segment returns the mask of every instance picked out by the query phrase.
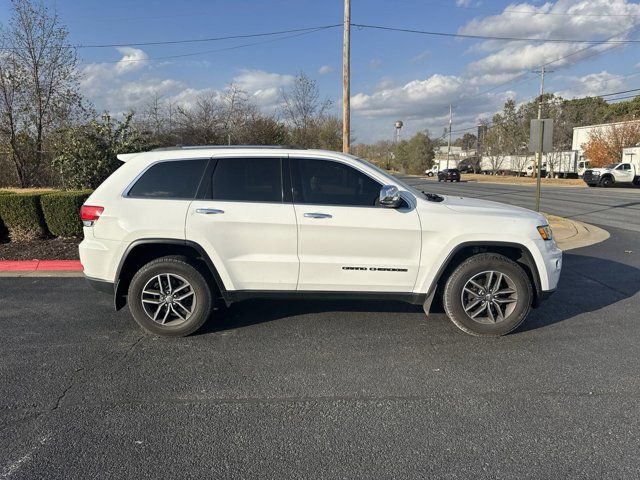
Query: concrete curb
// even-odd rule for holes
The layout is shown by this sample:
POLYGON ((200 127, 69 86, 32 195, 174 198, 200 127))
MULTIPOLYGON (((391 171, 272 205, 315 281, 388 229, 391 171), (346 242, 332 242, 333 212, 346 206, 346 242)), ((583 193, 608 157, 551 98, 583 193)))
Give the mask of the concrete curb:
POLYGON ((83 268, 79 260, 0 260, 0 276, 11 277, 39 277, 62 276, 82 276, 83 268))
POLYGON ((610 236, 609 232, 601 228, 575 220, 558 217, 552 217, 550 224, 553 230, 556 242, 560 248, 564 251, 580 248, 595 244, 607 240, 610 236))

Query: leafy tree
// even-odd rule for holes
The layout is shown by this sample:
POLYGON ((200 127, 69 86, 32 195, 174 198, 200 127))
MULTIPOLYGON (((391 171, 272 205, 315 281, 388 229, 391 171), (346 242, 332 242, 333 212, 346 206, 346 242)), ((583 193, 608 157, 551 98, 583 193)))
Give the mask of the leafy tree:
POLYGON ((68 41, 68 31, 61 24, 57 14, 53 13, 42 3, 30 0, 11 0, 12 12, 8 27, 0 33, 0 46, 2 50, 0 57, 0 141, 8 150, 20 186, 25 187, 52 180, 45 175, 48 170, 47 139, 50 133, 69 124, 80 111, 81 100, 79 94, 76 50, 68 41))
POLYGON ((122 120, 113 119, 109 114, 104 114, 100 120, 94 120, 84 125, 74 126, 60 130, 56 135, 53 141, 53 146, 56 152, 53 162, 54 167, 61 176, 63 187, 77 189, 94 189, 119 167, 120 163, 116 156, 121 153, 129 153, 145 150, 154 147, 142 133, 133 127, 132 122, 133 113, 127 113, 122 120))
POLYGON ((623 148, 635 146, 640 142, 640 121, 636 122, 631 121, 619 123, 596 129, 591 133, 588 141, 583 147, 585 155, 590 161, 593 167, 601 167, 611 163, 620 162, 623 148))
POLYGON ((420 174, 433 165, 433 160, 435 156, 434 150, 437 144, 430 136, 427 131, 416 133, 411 139, 399 141, 395 149, 395 158, 393 164, 397 169, 404 173, 420 174))

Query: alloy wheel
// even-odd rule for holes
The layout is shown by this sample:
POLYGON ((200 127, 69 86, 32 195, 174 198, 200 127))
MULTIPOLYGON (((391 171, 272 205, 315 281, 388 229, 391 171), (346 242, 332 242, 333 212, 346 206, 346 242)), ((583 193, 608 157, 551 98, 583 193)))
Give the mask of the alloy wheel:
POLYGON ((473 320, 480 323, 493 324, 504 321, 514 311, 518 298, 515 284, 511 278, 502 272, 490 270, 478 273, 468 280, 463 288, 461 296, 462 305, 466 314, 473 320))
POLYGON ((188 320, 194 311, 196 306, 196 297, 195 292, 191 284, 184 277, 171 273, 161 273, 151 278, 145 285, 141 294, 141 300, 144 311, 149 318, 160 325, 169 325, 173 326, 178 325, 188 320))

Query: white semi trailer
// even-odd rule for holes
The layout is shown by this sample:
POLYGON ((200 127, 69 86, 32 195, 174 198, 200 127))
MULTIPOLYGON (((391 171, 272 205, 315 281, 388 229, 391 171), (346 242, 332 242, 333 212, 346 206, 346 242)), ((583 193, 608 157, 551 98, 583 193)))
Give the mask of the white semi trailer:
MULTIPOLYGON (((564 178, 577 178, 582 175, 588 167, 588 161, 580 160, 576 151, 562 151, 560 152, 552 152, 543 154, 542 161, 542 174, 545 177, 564 178)), ((536 160, 534 154, 524 155, 483 156, 480 163, 481 172, 487 174, 497 173, 498 174, 504 174, 534 176, 536 175, 536 160)))

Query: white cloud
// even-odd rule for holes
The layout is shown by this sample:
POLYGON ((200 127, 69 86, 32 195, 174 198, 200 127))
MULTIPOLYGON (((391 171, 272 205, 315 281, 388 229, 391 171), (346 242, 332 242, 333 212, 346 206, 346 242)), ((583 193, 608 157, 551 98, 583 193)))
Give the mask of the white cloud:
POLYGON ((456 5, 460 7, 467 7, 471 5, 471 0, 456 0, 456 5))
POLYGON ((373 69, 376 69, 380 67, 382 63, 382 60, 378 58, 372 58, 369 63, 369 67, 373 69))
MULTIPOLYGON (((623 39, 628 37, 634 27, 640 25, 640 5, 627 0, 558 0, 554 2, 547 2, 539 6, 524 2, 509 5, 501 14, 473 20, 459 30, 462 34, 508 37, 522 37, 540 39, 606 39, 615 35, 615 39, 623 39), (530 12, 528 15, 515 12, 530 12)), ((583 59, 613 48, 613 45, 596 45, 591 48, 585 49, 590 45, 577 43, 527 42, 516 41, 510 42, 489 40, 483 42, 472 50, 487 52, 487 56, 470 64, 468 69, 472 72, 490 72, 494 74, 524 70, 552 61, 555 67, 576 63, 583 59)))
POLYGON ((130 47, 117 47, 118 52, 122 54, 122 57, 118 63, 116 63, 116 69, 120 74, 142 69, 148 62, 149 57, 143 50, 130 47))
POLYGON ((327 65, 324 65, 320 67, 318 71, 319 74, 324 75, 333 72, 333 68, 331 66, 327 65))
POLYGON ((620 75, 612 74, 606 71, 590 74, 583 77, 565 77, 565 81, 571 85, 568 89, 558 92, 559 95, 565 98, 572 98, 588 96, 595 96, 609 93, 613 93, 617 91, 624 90, 626 86, 625 78, 620 75))
POLYGON ((280 90, 284 87, 292 84, 296 78, 292 75, 273 73, 260 70, 244 70, 238 75, 232 78, 232 82, 251 95, 260 107, 267 109, 271 109, 279 103, 280 90))

